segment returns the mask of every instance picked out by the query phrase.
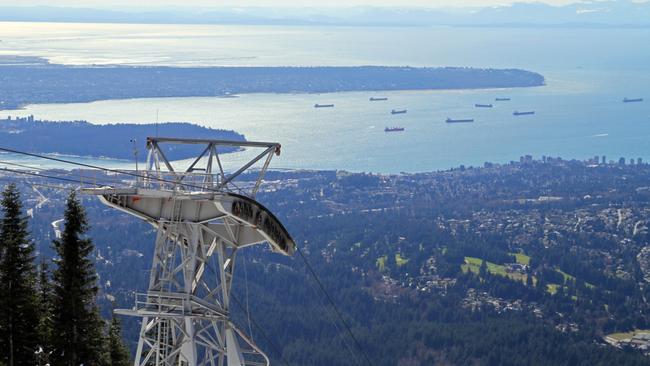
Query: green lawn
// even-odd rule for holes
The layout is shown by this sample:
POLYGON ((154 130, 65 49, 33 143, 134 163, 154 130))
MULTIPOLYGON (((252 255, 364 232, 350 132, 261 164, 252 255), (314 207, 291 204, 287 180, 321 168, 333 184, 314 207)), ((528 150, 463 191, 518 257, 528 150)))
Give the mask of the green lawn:
POLYGON ((395 254, 395 258, 397 266, 399 267, 406 264, 409 260, 403 257, 402 257, 400 253, 396 253, 398 254, 395 254))
POLYGON ((629 339, 638 334, 650 334, 650 330, 642 330, 638 329, 633 331, 627 332, 613 333, 606 336, 615 339, 619 341, 625 339, 629 339))
POLYGON ((563 275, 564 279, 565 282, 569 280, 573 281, 575 278, 574 276, 570 275, 563 271, 559 269, 556 270, 556 271, 561 274, 563 275))
MULTIPOLYGON (((491 262, 486 262, 487 266, 488 272, 495 275, 499 275, 505 277, 525 283, 527 278, 526 274, 516 273, 508 273, 505 266, 496 264, 491 262)), ((461 264, 461 269, 465 274, 469 271, 478 274, 480 270, 482 259, 474 257, 465 257, 465 264, 461 264)), ((527 265, 530 261, 530 257, 524 254, 512 253, 517 259, 517 263, 523 264, 527 265)), ((553 295, 557 293, 558 288, 562 285, 550 283, 552 284, 547 284, 547 292, 553 295)), ((560 270, 556 270, 563 275, 565 279, 574 279, 574 277, 560 270)), ((533 275, 533 284, 536 284, 537 280, 533 275)), ((588 287, 594 287, 590 284, 587 284, 588 287)))
MULTIPOLYGON (((564 279, 565 282, 569 280, 574 281, 576 278, 573 276, 559 269, 556 269, 557 272, 563 275, 564 279)), ((588 288, 594 288, 596 287, 592 284, 585 282, 585 286, 588 288)))
MULTIPOLYGON (((380 271, 384 271, 386 267, 386 263, 388 259, 388 255, 386 255, 378 258, 377 258, 376 262, 376 266, 379 270, 380 271)), ((396 253, 398 254, 395 254, 395 261, 398 267, 399 267, 406 264, 409 260, 406 258, 402 257, 400 253, 396 253)))
POLYGON ((529 265, 531 257, 522 253, 515 253, 516 262, 523 265, 529 265))
MULTIPOLYGON (((514 280, 525 282, 527 276, 519 273, 508 273, 505 266, 496 264, 491 262, 486 262, 488 272, 492 274, 510 278, 514 280)), ((465 264, 461 265, 461 270, 466 273, 466 272, 470 271, 477 274, 479 273, 482 260, 481 258, 471 257, 465 257, 465 264)))
POLYGON ((386 259, 387 261, 387 256, 383 256, 376 259, 376 266, 378 267, 379 271, 384 271, 385 267, 386 259))

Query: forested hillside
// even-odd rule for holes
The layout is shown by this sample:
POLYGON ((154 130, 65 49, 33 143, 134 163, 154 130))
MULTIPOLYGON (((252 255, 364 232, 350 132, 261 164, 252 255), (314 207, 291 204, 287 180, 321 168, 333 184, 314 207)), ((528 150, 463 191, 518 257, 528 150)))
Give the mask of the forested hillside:
MULTIPOLYGON (((283 221, 374 365, 650 365, 650 360, 636 343, 613 342, 609 335, 650 328, 647 279, 650 275, 647 225, 650 219, 650 165, 600 165, 587 162, 548 159, 424 174, 387 176, 338 172, 270 172, 259 199, 283 221)), ((250 324, 243 308, 234 309, 237 320, 279 365, 364 365, 362 356, 299 255, 288 259, 260 246, 241 250, 234 295, 242 305, 250 304, 250 324)), ((155 233, 150 226, 113 211, 89 197, 83 199, 96 248, 94 256, 100 277, 100 300, 106 317, 112 298, 122 307, 132 307, 133 292, 146 286, 155 233)), ((40 256, 51 257, 52 223, 63 213, 54 199, 62 194, 56 188, 22 185, 23 191, 32 198, 25 206, 34 208, 39 201, 33 189, 53 199, 35 210, 30 223, 40 256)), ((129 345, 134 346, 138 324, 134 319, 122 318, 129 345)))

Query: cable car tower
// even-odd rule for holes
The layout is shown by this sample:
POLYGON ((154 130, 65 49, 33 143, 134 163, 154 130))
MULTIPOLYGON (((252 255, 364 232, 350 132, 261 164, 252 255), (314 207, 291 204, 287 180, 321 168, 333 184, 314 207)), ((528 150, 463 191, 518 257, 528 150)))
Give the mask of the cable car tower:
POLYGON ((273 251, 289 256, 295 252, 295 243, 285 228, 273 214, 254 199, 273 156, 281 154, 279 143, 149 137, 147 141, 146 169, 137 173, 135 184, 123 187, 84 188, 84 193, 98 196, 103 203, 144 220, 157 228, 148 292, 137 293, 134 308, 115 310, 118 314, 142 317, 142 322, 134 365, 177 366, 224 366, 269 365, 269 358, 231 320, 231 293, 237 252, 244 247, 267 243, 273 251), (259 154, 243 163, 240 168, 229 174, 223 169, 220 149, 227 148, 260 150, 259 154), (173 164, 166 158, 163 148, 188 148, 187 144, 197 145, 202 152, 194 158, 182 161, 188 163, 185 168, 179 169, 180 162, 173 164))

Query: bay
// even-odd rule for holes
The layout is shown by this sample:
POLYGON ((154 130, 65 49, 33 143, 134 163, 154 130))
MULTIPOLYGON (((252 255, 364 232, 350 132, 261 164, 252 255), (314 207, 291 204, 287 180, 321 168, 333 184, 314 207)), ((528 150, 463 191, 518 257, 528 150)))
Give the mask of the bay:
MULTIPOLYGON (((542 73, 548 82, 544 87, 497 90, 362 92, 322 94, 253 94, 232 98, 160 98, 104 101, 74 104, 30 105, 19 111, 0 111, 4 115, 35 115, 37 119, 62 120, 87 120, 93 123, 149 123, 159 121, 188 121, 211 127, 237 130, 251 140, 277 141, 283 144, 283 155, 273 163, 275 167, 307 169, 339 169, 388 173, 429 171, 463 165, 481 165, 484 161, 507 162, 525 154, 557 156, 582 159, 598 155, 615 161, 620 157, 649 159, 650 123, 650 47, 650 31, 645 29, 497 28, 421 28, 232 26, 65 24, 13 23, 7 28, 0 27, 0 54, 17 54, 48 57, 53 62, 76 64, 110 64, 183 66, 240 65, 375 65, 517 67, 542 73), (446 124, 448 118, 475 118, 475 123, 446 124), (624 97, 646 97, 643 103, 621 103, 624 97), (514 110, 535 110, 534 116, 512 116, 514 110), (334 103, 334 108, 313 108, 314 103, 334 103), (384 127, 404 127, 406 131, 386 133, 384 127), (370 96, 389 97, 388 101, 368 102, 370 96), (495 108, 475 108, 474 103, 493 103, 495 108), (391 115, 390 109, 408 109, 407 114, 391 115), (495 97, 511 97, 509 102, 494 102, 495 97)), ((235 160, 245 159, 248 153, 231 156, 235 160)))

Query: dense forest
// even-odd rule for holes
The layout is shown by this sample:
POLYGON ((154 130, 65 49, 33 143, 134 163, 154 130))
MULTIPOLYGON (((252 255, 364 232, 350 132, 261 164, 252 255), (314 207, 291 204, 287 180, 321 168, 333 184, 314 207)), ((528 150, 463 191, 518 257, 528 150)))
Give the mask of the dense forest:
POLYGON ((5 186, 0 203, 2 214, 0 225, 0 365, 75 365, 125 366, 129 364, 129 354, 123 343, 119 319, 113 318, 110 325, 100 317, 97 302, 98 285, 94 262, 91 257, 94 247, 92 241, 85 236, 88 226, 85 211, 72 190, 65 202, 64 227, 61 233, 51 244, 56 256, 52 261, 41 259, 37 269, 34 243, 30 237, 28 222, 18 188, 14 183, 5 186))
MULTIPOLYGON (((179 138, 219 139, 243 141, 246 137, 234 131, 210 128, 188 123, 175 122, 139 124, 125 123, 97 125, 82 121, 59 122, 34 120, 32 116, 27 118, 0 119, 0 145, 6 148, 34 153, 59 154, 80 156, 103 157, 118 159, 134 160, 134 144, 143 145, 148 136, 173 136, 179 138)), ((199 147, 191 145, 176 144, 172 146, 166 146, 165 153, 168 158, 178 160, 196 156, 201 152, 199 147)), ((234 147, 220 147, 220 152, 226 153, 236 151, 234 147)), ((141 151, 138 160, 143 161, 146 156, 146 151, 141 151)))

